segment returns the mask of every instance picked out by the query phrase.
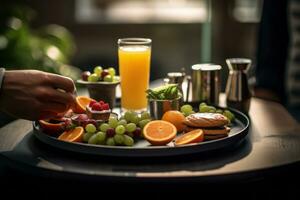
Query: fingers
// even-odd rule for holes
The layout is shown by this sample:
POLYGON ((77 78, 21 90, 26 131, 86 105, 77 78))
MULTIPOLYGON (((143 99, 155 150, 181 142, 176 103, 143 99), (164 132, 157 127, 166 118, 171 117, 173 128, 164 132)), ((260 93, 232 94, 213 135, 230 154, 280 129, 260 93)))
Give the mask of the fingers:
POLYGON ((37 88, 32 92, 36 93, 34 95, 42 102, 55 102, 64 104, 70 106, 74 104, 75 100, 75 98, 73 94, 69 93, 47 86, 41 86, 37 88))
POLYGON ((42 110, 43 112, 46 111, 52 112, 57 114, 60 113, 66 112, 69 108, 69 106, 61 103, 53 102, 47 102, 42 105, 42 110))
POLYGON ((53 88, 57 89, 61 89, 65 91, 73 94, 75 90, 75 86, 73 81, 70 78, 54 74, 47 73, 47 83, 53 88))
POLYGON ((74 103, 75 99, 73 95, 70 93, 63 92, 59 90, 56 90, 51 88, 49 92, 51 92, 52 93, 50 98, 52 98, 48 100, 53 101, 60 103, 66 104, 66 105, 70 106, 74 103))
POLYGON ((37 119, 35 118, 29 120, 38 120, 36 119, 40 120, 47 119, 55 118, 57 115, 57 113, 52 112, 48 111, 45 111, 41 112, 37 119))

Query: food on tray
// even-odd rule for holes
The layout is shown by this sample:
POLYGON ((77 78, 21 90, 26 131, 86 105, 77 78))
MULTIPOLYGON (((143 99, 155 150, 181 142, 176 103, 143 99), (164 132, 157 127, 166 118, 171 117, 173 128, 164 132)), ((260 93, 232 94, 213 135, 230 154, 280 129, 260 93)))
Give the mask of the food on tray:
POLYGON ((68 120, 65 118, 60 118, 58 119, 53 119, 43 120, 39 120, 39 123, 43 132, 45 132, 47 134, 54 136, 59 134, 63 132, 67 126, 68 124, 68 120))
POLYGON ((182 135, 177 138, 176 138, 174 143, 176 146, 188 144, 197 143, 202 142, 204 139, 204 133, 202 129, 196 129, 191 131, 190 131, 182 135))
MULTIPOLYGON (((225 134, 227 135, 229 133, 231 129, 229 127, 225 126, 224 127, 220 127, 206 128, 200 128, 203 130, 204 134, 209 135, 221 135, 225 134)), ((187 126, 186 126, 184 130, 184 132, 188 132, 198 129, 198 128, 187 126)))
POLYGON ((176 127, 171 123, 166 121, 160 120, 156 120, 149 122, 144 128, 143 133, 144 137, 147 141, 153 145, 165 145, 169 143, 176 137, 177 131, 176 127))
POLYGON ((185 121, 185 117, 181 112, 173 110, 171 110, 166 112, 165 112, 162 118, 162 120, 167 121, 171 123, 176 127, 178 132, 182 132, 185 128, 186 127, 184 123, 183 122, 185 121))
POLYGON ((221 127, 226 125, 230 122, 229 121, 224 115, 217 113, 194 113, 196 114, 192 114, 186 117, 183 123, 191 127, 200 127, 204 128, 213 127, 221 127))
MULTIPOLYGON (((182 106, 180 111, 174 110, 170 110, 164 113, 161 120, 152 121, 149 112, 143 112, 140 114, 130 110, 125 112, 119 119, 117 114, 113 114, 109 104, 101 100, 97 101, 91 98, 83 96, 77 96, 75 106, 61 117, 57 119, 39 120, 39 123, 43 132, 64 141, 73 142, 80 142, 97 145, 122 146, 133 146, 137 138, 146 139, 151 145, 166 145, 173 141, 175 146, 201 142, 205 140, 212 140, 228 136, 230 129, 228 126, 230 122, 234 120, 235 116, 228 110, 217 109, 204 103, 199 104, 199 112, 195 112, 192 106, 187 104, 182 106), (177 132, 184 132, 176 138, 177 132)), ((148 98, 167 99, 177 98, 181 95, 176 84, 171 84, 156 88, 152 90, 147 90, 148 98)), ((96 68, 94 74, 103 74, 100 68, 96 68)), ((111 70, 110 74, 115 74, 111 70)))
POLYGON ((83 136, 83 141, 90 144, 97 144, 113 146, 118 145, 132 146, 134 143, 134 138, 140 138, 142 135, 142 127, 140 126, 140 122, 147 120, 148 122, 152 119, 145 117, 150 116, 148 113, 143 113, 143 121, 141 118, 136 112, 131 111, 127 111, 122 118, 118 119, 114 117, 110 117, 108 121, 104 123, 102 123, 97 127, 93 124, 88 124, 85 129, 85 132, 83 136))
POLYGON ((92 119, 98 120, 102 120, 104 121, 108 120, 109 116, 110 116, 111 110, 109 104, 102 101, 101 100, 98 102, 94 100, 92 100, 86 108, 86 112, 88 117, 92 119))
POLYGON ((205 140, 209 140, 227 137, 230 131, 230 128, 226 126, 229 124, 229 120, 223 115, 218 113, 196 113, 188 116, 184 122, 187 126, 185 130, 187 132, 191 131, 195 129, 202 129, 203 131, 205 140))
MULTIPOLYGON (((199 104, 199 112, 202 113, 218 113, 223 115, 226 116, 229 121, 232 122, 235 120, 235 117, 233 113, 228 110, 224 110, 215 108, 214 106, 210 106, 203 102, 199 104)), ((184 104, 186 105, 181 106, 180 111, 186 116, 188 116, 195 113, 192 106, 188 104, 184 104)))
POLYGON ((167 85, 160 86, 156 88, 152 89, 149 89, 145 92, 147 93, 147 97, 148 99, 159 100, 171 100, 176 99, 182 96, 182 94, 181 94, 177 84, 165 84, 167 85))
POLYGON ((74 108, 72 108, 75 113, 81 114, 86 112, 86 107, 91 103, 89 102, 93 101, 93 99, 85 96, 77 96, 76 99, 74 108))
POLYGON ((60 140, 66 141, 69 142, 82 142, 83 138, 83 135, 84 131, 83 127, 79 126, 77 127, 73 128, 75 129, 68 130, 62 133, 58 138, 60 140))
POLYGON ((187 115, 193 114, 196 112, 194 111, 192 106, 188 104, 184 104, 186 105, 181 106, 180 110, 184 115, 185 116, 189 116, 187 115))
POLYGON ((114 68, 111 67, 107 69, 103 69, 101 66, 96 66, 93 71, 95 72, 91 74, 89 71, 86 71, 82 72, 81 77, 83 81, 94 82, 114 82, 119 81, 119 78, 115 76, 116 73, 114 68))
POLYGON ((77 97, 77 103, 79 103, 82 109, 86 106, 86 113, 77 114, 73 112, 71 115, 68 111, 68 117, 66 117, 59 119, 44 121, 46 120, 40 120, 40 124, 44 132, 51 129, 51 136, 55 136, 60 140, 71 142, 82 142, 91 144, 116 146, 114 145, 130 146, 134 145, 134 139, 138 138, 142 138, 142 134, 144 126, 151 121, 150 115, 147 111, 140 114, 133 111, 127 111, 119 120, 117 116, 111 115, 111 110, 108 104, 102 101, 98 102, 92 99, 83 97, 77 97), (98 114, 104 114, 108 113, 110 114, 108 118, 102 118, 99 120, 98 114), (92 115, 88 113, 92 111, 92 115))
MULTIPOLYGON (((202 128, 204 135, 205 140, 211 140, 220 138, 227 137, 230 131, 230 128, 225 126, 223 127, 206 128, 202 128)), ((184 131, 187 132, 188 132, 195 130, 200 128, 196 128, 187 126, 184 131)))

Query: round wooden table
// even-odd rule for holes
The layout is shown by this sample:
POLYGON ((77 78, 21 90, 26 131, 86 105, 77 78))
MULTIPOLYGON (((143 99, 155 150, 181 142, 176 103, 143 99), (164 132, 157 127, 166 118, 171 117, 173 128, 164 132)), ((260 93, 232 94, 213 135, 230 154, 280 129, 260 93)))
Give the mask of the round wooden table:
POLYGON ((252 178, 256 178, 267 172, 273 172, 284 167, 300 162, 300 133, 299 125, 281 105, 276 103, 255 98, 252 98, 249 115, 251 120, 251 126, 247 137, 242 144, 228 151, 181 157, 176 157, 160 159, 129 159, 102 157, 90 157, 66 152, 52 148, 38 141, 32 134, 32 122, 24 120, 18 120, 3 127, 0 131, 0 159, 12 167, 32 173, 36 173, 42 176, 54 176, 69 177, 83 179, 92 179, 106 181, 114 181, 135 182, 139 181, 144 182, 172 182, 181 181, 210 182, 242 180, 252 178))

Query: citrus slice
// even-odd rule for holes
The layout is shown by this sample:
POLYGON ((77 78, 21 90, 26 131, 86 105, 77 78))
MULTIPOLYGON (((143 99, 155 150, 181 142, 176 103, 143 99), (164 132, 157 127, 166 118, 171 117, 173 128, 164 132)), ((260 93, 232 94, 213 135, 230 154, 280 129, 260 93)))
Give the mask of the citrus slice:
POLYGON ((204 139, 204 133, 202 129, 197 129, 192 131, 191 131, 182 135, 175 140, 175 144, 176 146, 188 144, 194 143, 198 143, 203 141, 204 139))
POLYGON ((176 127, 178 132, 182 132, 184 129, 186 125, 183 123, 185 120, 185 116, 180 112, 175 110, 172 110, 165 112, 162 118, 162 120, 167 121, 171 123, 176 127))
POLYGON ((86 108, 93 99, 85 96, 77 96, 76 98, 76 102, 75 106, 73 110, 75 113, 82 114, 86 112, 86 108))
POLYGON ((82 138, 83 138, 84 131, 83 127, 78 126, 78 127, 75 128, 71 130, 63 132, 58 138, 60 140, 71 142, 82 142, 82 138))
POLYGON ((39 120, 39 123, 43 131, 44 132, 50 135, 55 135, 60 133, 63 132, 64 128, 64 124, 66 124, 62 121, 57 120, 57 122, 56 123, 52 123, 48 121, 50 120, 39 120))
POLYGON ((165 145, 172 141, 176 136, 177 132, 177 130, 175 126, 171 123, 166 121, 160 120, 155 120, 146 124, 146 125, 143 130, 143 132, 145 139, 153 145, 165 145))

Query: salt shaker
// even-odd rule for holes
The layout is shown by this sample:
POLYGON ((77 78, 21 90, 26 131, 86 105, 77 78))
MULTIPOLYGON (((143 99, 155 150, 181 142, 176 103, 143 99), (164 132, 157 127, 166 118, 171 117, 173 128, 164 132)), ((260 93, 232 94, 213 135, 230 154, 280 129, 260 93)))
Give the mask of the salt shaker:
POLYGON ((225 60, 228 66, 229 70, 229 74, 226 87, 226 100, 227 106, 235 108, 243 112, 247 113, 249 110, 250 104, 251 94, 248 83, 248 78, 246 73, 249 68, 251 64, 251 60, 250 59, 242 58, 230 58, 225 60))

